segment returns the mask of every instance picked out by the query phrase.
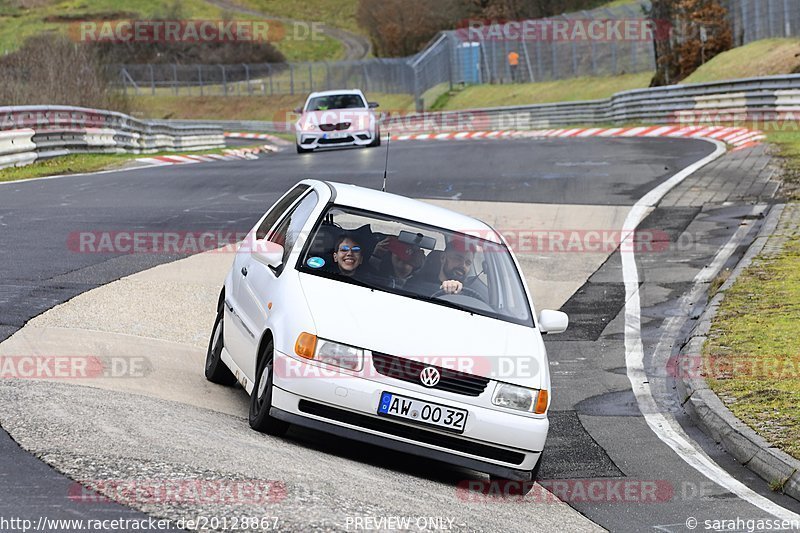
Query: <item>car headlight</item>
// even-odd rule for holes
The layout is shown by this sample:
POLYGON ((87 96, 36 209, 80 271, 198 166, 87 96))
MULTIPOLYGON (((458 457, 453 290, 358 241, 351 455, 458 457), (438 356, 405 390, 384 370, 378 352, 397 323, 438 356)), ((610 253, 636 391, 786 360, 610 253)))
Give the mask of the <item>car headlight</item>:
POLYGON ((316 360, 353 371, 360 371, 363 366, 363 350, 355 347, 323 339, 319 339, 317 346, 315 357, 316 360))
POLYGON ((305 332, 300 334, 295 345, 295 351, 299 356, 332 365, 352 371, 360 371, 363 367, 363 349, 323 339, 319 339, 314 335, 305 332))
POLYGON ((546 412, 548 400, 548 394, 547 390, 536 390, 505 383, 497 383, 492 399, 492 404, 502 407, 539 414, 543 414, 546 412))

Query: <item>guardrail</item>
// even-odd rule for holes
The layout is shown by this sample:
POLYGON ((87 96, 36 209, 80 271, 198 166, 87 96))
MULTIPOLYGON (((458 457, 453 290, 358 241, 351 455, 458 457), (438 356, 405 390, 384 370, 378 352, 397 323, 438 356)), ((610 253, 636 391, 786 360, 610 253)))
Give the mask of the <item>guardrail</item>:
MULTIPOLYGON (((746 121, 788 120, 797 121, 800 117, 800 75, 774 76, 631 90, 618 93, 607 99, 439 112, 415 113, 385 113, 382 122, 383 132, 408 133, 492 130, 514 130, 537 129, 574 125, 616 125, 632 123, 673 124, 716 124, 746 121)), ((231 131, 292 132, 295 125, 290 122, 226 121, 203 121, 231 131)), ((169 121, 170 124, 191 125, 200 121, 169 121)))
POLYGON ((225 146, 222 127, 205 124, 179 125, 142 121, 121 113, 103 110, 65 106, 18 106, 14 107, 0 107, 0 168, 26 165, 37 160, 77 153, 151 153, 161 151, 184 151, 220 148, 225 146))
MULTIPOLYGON (((622 124, 638 122, 658 123, 687 123, 696 124, 728 122, 756 118, 760 120, 791 118, 795 121, 800 115, 800 75, 783 75, 705 83, 630 90, 618 93, 607 99, 521 106, 500 107, 439 113, 437 122, 444 124, 475 124, 481 129, 538 129, 552 126, 608 124, 622 124)), ((413 114, 405 122, 413 121, 413 114)))

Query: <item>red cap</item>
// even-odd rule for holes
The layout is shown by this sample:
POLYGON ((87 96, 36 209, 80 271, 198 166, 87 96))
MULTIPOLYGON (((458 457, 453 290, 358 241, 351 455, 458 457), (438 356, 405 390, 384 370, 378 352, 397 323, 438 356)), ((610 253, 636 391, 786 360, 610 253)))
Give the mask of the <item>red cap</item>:
POLYGON ((388 247, 389 251, 399 259, 414 266, 414 268, 420 268, 423 264, 425 256, 423 251, 418 247, 414 245, 404 243, 395 238, 391 238, 388 247))

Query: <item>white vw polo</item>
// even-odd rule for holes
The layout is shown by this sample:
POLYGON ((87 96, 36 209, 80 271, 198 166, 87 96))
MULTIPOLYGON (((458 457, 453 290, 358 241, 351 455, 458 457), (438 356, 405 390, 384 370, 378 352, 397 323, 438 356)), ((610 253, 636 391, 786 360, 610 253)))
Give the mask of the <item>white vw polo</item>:
POLYGON ((255 430, 278 435, 294 424, 485 472, 498 479, 535 480, 548 431, 550 375, 542 334, 565 331, 568 320, 564 312, 546 311, 535 317, 529 292, 517 262, 501 236, 485 223, 448 210, 388 193, 337 183, 307 180, 295 185, 263 216, 240 247, 220 296, 205 366, 205 376, 213 382, 230 385, 239 382, 251 396, 249 422, 255 430))

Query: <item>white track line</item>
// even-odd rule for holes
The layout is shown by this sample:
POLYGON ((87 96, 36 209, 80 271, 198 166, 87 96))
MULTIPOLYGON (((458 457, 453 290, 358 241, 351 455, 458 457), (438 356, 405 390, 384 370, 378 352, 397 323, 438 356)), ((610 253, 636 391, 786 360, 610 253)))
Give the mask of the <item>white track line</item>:
POLYGON ((651 191, 634 204, 623 223, 622 234, 631 241, 620 246, 626 297, 625 308, 625 342, 627 374, 642 415, 653 432, 683 460, 706 477, 745 501, 782 520, 799 520, 800 516, 778 505, 755 492, 734 478, 706 455, 693 446, 689 437, 681 430, 672 425, 658 408, 650 387, 649 379, 644 369, 644 354, 641 336, 641 319, 639 279, 634 250, 633 232, 646 215, 649 208, 655 206, 662 197, 689 176, 707 164, 715 160, 725 153, 726 149, 723 143, 714 140, 717 149, 710 155, 684 169, 651 191))

